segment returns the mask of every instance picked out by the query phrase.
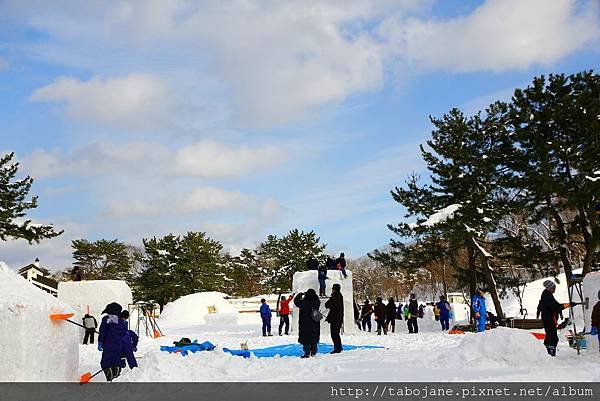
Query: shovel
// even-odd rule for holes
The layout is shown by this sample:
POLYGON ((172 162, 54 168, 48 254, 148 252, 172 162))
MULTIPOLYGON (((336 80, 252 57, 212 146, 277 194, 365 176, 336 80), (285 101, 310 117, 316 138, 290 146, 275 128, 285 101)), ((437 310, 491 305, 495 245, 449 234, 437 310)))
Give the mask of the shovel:
MULTIPOLYGON (((59 314, 51 314, 50 313, 49 318, 54 321, 59 321, 61 320, 69 322, 83 328, 87 330, 89 328, 87 328, 83 325, 69 319, 70 317, 74 316, 74 313, 61 313, 63 314, 57 313, 59 314)), ((99 335, 100 334, 97 330, 93 330, 99 335)))
POLYGON ((103 372, 103 369, 100 370, 92 375, 91 372, 87 372, 80 376, 80 385, 82 385, 89 382, 92 378, 102 372, 103 372))

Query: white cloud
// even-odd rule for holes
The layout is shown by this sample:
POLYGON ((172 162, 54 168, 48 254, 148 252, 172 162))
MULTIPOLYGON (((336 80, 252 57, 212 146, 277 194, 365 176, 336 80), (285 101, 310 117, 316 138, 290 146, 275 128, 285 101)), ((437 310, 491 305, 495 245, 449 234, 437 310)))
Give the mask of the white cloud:
POLYGON ((166 113, 172 108, 173 98, 166 85, 158 78, 150 75, 138 74, 131 74, 123 77, 108 78, 104 79, 95 77, 87 81, 66 77, 60 77, 50 84, 34 91, 30 98, 35 101, 58 102, 64 105, 66 116, 71 119, 78 121, 87 121, 120 128, 135 129, 148 128, 163 124, 167 118, 166 113))
POLYGON ((207 140, 198 142, 179 150, 174 157, 173 170, 175 174, 202 177, 217 177, 246 175, 250 172, 263 169, 277 165, 288 157, 288 152, 283 148, 270 145, 252 148, 247 146, 231 147, 221 143, 207 140))
POLYGON ((398 56, 420 68, 464 72, 469 72, 485 70, 500 71, 528 68, 536 64, 548 65, 580 49, 586 45, 600 39, 599 3, 593 1, 559 0, 487 0, 470 14, 447 20, 426 20, 413 18, 403 22, 390 19, 383 24, 381 29, 382 35, 389 38, 398 56))
POLYGON ((211 212, 230 209, 247 209, 256 202, 254 198, 237 191, 230 191, 214 187, 199 187, 180 195, 169 194, 168 196, 156 197, 154 199, 116 200, 111 201, 105 211, 105 215, 112 218, 162 217, 189 214, 200 212, 211 212))
POLYGON ((277 166, 290 156, 285 147, 269 145, 250 147, 242 145, 233 145, 207 140, 192 143, 174 150, 160 143, 146 142, 134 142, 121 144, 97 142, 77 148, 67 153, 37 149, 22 159, 22 168, 35 178, 40 178, 63 175, 82 176, 104 176, 115 173, 123 175, 139 175, 150 174, 154 176, 217 178, 246 176, 254 172, 277 166))

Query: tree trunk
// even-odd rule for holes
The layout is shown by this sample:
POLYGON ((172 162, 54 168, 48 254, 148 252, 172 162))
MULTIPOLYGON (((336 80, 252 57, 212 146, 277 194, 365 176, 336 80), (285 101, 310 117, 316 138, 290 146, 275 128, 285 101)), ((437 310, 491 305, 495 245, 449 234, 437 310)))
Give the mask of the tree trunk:
MULTIPOLYGON (((469 296, 471 297, 475 294, 477 287, 476 261, 474 248, 473 244, 469 241, 467 241, 466 245, 468 257, 469 269, 469 289, 470 293, 469 296)), ((473 303, 471 301, 471 323, 475 322, 474 317, 474 313, 472 307, 473 303)))
POLYGON ((570 259, 570 251, 568 247, 568 234, 562 217, 558 211, 552 207, 549 200, 547 200, 548 205, 553 215, 556 222, 559 240, 559 252, 561 261, 563 265, 564 272, 566 277, 568 288, 572 285, 571 275, 572 277, 573 268, 572 263, 570 259))
POLYGON ((497 286, 490 267, 488 258, 482 255, 483 261, 483 272, 487 283, 490 289, 490 294, 492 298, 496 312, 498 318, 504 320, 505 318, 500 301, 497 290, 497 286))
POLYGON ((586 253, 584 258, 582 274, 585 275, 591 271, 594 255, 596 251, 598 244, 597 238, 594 237, 592 228, 590 220, 585 208, 578 208, 579 212, 579 220, 580 226, 584 240, 586 253))

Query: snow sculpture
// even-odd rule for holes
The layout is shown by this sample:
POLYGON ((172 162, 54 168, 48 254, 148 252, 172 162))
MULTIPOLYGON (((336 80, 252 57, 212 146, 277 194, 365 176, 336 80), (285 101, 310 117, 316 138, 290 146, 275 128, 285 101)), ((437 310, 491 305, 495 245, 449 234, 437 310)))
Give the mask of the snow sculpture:
POLYGON ((160 320, 169 323, 179 323, 196 322, 208 324, 237 324, 237 314, 234 308, 226 298, 228 294, 217 292, 201 292, 180 297, 176 300, 165 305, 160 320))
POLYGON ((79 362, 79 343, 81 339, 76 326, 65 321, 54 321, 49 318, 49 314, 74 312, 71 307, 28 282, 0 261, 0 359, 0 382, 29 381, 50 381, 73 382, 78 380, 79 362))
MULTIPOLYGON (((352 272, 346 269, 347 278, 343 278, 341 271, 335 270, 327 270, 326 289, 328 296, 331 292, 332 285, 338 283, 341 287, 341 291, 344 301, 344 323, 342 332, 347 334, 357 332, 358 328, 354 322, 354 317, 352 272)), ((317 270, 309 270, 311 271, 296 272, 293 277, 292 288, 292 292, 296 293, 305 292, 310 288, 314 289, 318 293, 319 287, 317 270)), ((329 339, 329 324, 324 319, 321 320, 321 341, 329 339)), ((292 311, 291 331, 297 334, 298 326, 298 314, 295 310, 295 305, 292 311)), ((321 298, 321 305, 320 309, 325 317, 328 311, 324 305, 328 298, 321 298)))
MULTIPOLYGON (((591 314, 593 309, 597 302, 600 302, 599 296, 600 288, 600 271, 593 271, 586 274, 583 280, 582 287, 583 297, 584 295, 584 301, 587 301, 587 307, 584 306, 584 315, 586 332, 589 332, 591 328, 591 314)), ((591 336, 586 336, 587 347, 590 353, 598 354, 599 348, 599 344, 597 336, 591 336)), ((584 328, 578 329, 579 331, 584 328)))
POLYGON ((58 299, 70 305, 78 311, 74 318, 78 323, 86 312, 93 316, 100 322, 100 316, 106 305, 112 302, 119 303, 123 309, 128 309, 128 305, 132 303, 132 293, 129 287, 125 281, 117 280, 90 280, 86 281, 78 281, 60 282, 58 286, 58 299))

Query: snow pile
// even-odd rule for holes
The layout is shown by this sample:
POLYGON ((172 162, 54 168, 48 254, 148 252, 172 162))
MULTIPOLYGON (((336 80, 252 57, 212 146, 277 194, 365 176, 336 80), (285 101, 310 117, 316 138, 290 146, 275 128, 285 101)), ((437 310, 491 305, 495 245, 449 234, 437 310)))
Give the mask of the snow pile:
POLYGON ((72 313, 72 308, 51 295, 36 287, 11 270, 5 263, 0 262, 0 353, 1 357, 0 368, 0 381, 74 381, 78 380, 79 360, 79 339, 77 327, 65 321, 54 322, 48 317, 52 313, 72 313))
MULTIPOLYGON (((340 284, 342 294, 344 302, 344 318, 343 333, 353 333, 359 330, 354 323, 353 287, 352 280, 352 271, 346 270, 347 278, 343 278, 341 271, 335 270, 327 270, 326 292, 329 296, 333 284, 340 284)), ((309 270, 311 271, 296 272, 293 277, 292 288, 292 292, 296 293, 305 292, 312 287, 318 294, 319 289, 318 274, 318 270, 309 270)), ((292 313, 291 331, 297 330, 298 324, 298 313, 292 313)), ((329 332, 329 325, 323 318, 321 321, 321 336, 329 332)), ((321 298, 321 304, 320 309, 325 317, 328 312, 324 305, 328 298, 321 298)))
POLYGON ((174 301, 169 303, 165 306, 161 315, 160 320, 168 323, 181 323, 194 322, 210 324, 213 323, 220 323, 237 324, 237 315, 233 306, 225 298, 229 295, 219 292, 202 292, 184 296, 174 301))
POLYGON ((132 293, 129 287, 125 281, 117 280, 90 280, 86 281, 78 281, 60 282, 58 286, 58 298, 62 301, 70 305, 79 312, 74 319, 81 319, 83 314, 88 313, 98 319, 107 304, 114 302, 119 303, 125 310, 132 301, 132 293))
POLYGON ((457 347, 440 355, 436 362, 444 367, 468 366, 472 368, 483 367, 487 368, 494 367, 522 367, 525 363, 529 365, 542 365, 551 362, 542 341, 538 340, 529 332, 524 330, 499 327, 482 333, 466 333, 457 347))
POLYGON ((419 226, 428 227, 432 227, 440 223, 443 223, 453 218, 456 211, 461 208, 462 204, 452 204, 448 206, 431 215, 426 221, 419 223, 413 223, 409 225, 411 228, 415 228, 419 226))

